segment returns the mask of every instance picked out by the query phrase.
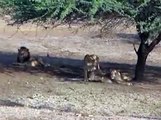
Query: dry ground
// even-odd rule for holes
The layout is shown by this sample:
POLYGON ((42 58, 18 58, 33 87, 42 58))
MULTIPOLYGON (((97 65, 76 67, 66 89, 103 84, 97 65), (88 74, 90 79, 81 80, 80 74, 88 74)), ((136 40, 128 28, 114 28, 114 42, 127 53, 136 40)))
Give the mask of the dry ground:
POLYGON ((0 61, 1 69, 0 78, 1 82, 0 87, 0 119, 3 120, 65 120, 105 120, 110 119, 119 120, 121 119, 126 120, 144 119, 161 119, 161 79, 160 81, 161 73, 161 56, 160 58, 161 49, 159 44, 154 51, 150 55, 147 62, 146 79, 141 83, 135 83, 134 86, 128 86, 105 83, 93 82, 86 84, 79 80, 83 78, 82 63, 83 56, 88 53, 93 53, 99 55, 101 62, 101 66, 105 72, 110 68, 119 69, 128 73, 132 78, 136 61, 136 55, 133 49, 132 43, 135 43, 138 47, 138 39, 134 26, 127 29, 120 27, 109 33, 103 38, 98 37, 98 26, 94 26, 83 30, 79 29, 78 33, 75 32, 79 26, 73 26, 72 30, 65 26, 61 26, 53 30, 44 30, 41 28, 37 28, 33 25, 30 24, 24 25, 17 31, 16 26, 7 26, 1 19, 0 24, 0 61), (45 69, 17 68, 11 65, 16 59, 17 48, 23 45, 28 47, 33 55, 39 55, 47 62, 55 67, 45 69), (47 53, 51 56, 46 58, 47 53), (77 78, 77 80, 73 80, 73 78, 77 78))

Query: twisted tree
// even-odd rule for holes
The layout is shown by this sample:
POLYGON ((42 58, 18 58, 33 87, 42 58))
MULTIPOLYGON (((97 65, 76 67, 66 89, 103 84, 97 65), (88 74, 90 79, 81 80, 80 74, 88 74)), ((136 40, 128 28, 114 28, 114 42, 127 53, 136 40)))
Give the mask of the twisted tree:
POLYGON ((140 49, 136 50, 137 58, 138 56, 135 72, 135 80, 142 80, 144 76, 144 72, 146 63, 146 60, 149 54, 161 40, 161 22, 160 24, 161 18, 161 0, 150 0, 140 5, 137 9, 136 14, 134 18, 135 23, 136 21, 136 26, 140 40, 140 43, 139 48, 140 49))

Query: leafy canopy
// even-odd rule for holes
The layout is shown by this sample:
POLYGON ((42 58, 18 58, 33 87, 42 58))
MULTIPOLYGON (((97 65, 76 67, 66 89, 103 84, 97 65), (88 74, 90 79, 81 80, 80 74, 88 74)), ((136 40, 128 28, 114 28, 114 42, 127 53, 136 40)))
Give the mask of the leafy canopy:
POLYGON ((111 14, 115 14, 119 15, 123 17, 126 17, 132 20, 136 23, 138 29, 138 33, 151 33, 148 35, 152 38, 156 36, 161 32, 161 0, 3 0, 1 1, 0 2, 0 7, 4 9, 5 13, 10 14, 15 21, 21 23, 29 21, 45 21, 49 19, 56 21, 68 22, 77 21, 97 21, 106 19, 106 15, 107 16, 111 14))

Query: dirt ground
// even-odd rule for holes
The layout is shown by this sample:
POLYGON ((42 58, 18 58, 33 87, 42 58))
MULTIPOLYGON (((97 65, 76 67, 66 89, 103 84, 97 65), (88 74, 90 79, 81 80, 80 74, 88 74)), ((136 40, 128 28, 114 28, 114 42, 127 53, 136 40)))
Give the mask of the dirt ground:
POLYGON ((128 73, 132 78, 134 75, 134 71, 136 60, 137 60, 132 43, 135 43, 137 48, 139 42, 134 26, 126 29, 121 26, 111 31, 101 38, 99 37, 98 26, 94 26, 78 30, 78 25, 73 26, 71 29, 66 26, 60 26, 54 29, 43 29, 34 25, 28 24, 22 26, 18 30, 16 26, 7 26, 3 20, 0 20, 0 72, 0 78, 1 82, 0 87, 0 119, 3 120, 79 120, 136 120, 140 119, 144 120, 151 119, 157 120, 161 119, 161 74, 161 48, 159 44, 149 56, 147 61, 146 74, 145 72, 146 77, 144 81, 140 83, 136 83, 132 86, 119 85, 115 84, 95 82, 84 83, 81 79, 83 78, 82 60, 85 54, 95 54, 99 56, 101 61, 101 68, 105 71, 109 70, 109 68, 115 68, 128 73), (17 49, 21 46, 25 46, 29 48, 32 56, 40 56, 53 67, 49 67, 44 69, 20 68, 12 65, 16 60, 17 49), (50 57, 46 57, 48 53, 50 57))

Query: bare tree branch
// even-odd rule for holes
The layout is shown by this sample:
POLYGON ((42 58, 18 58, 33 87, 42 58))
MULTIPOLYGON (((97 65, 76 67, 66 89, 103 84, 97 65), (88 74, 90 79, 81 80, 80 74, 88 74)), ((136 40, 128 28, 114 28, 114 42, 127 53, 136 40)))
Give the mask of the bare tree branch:
POLYGON ((137 52, 134 42, 133 44, 134 50, 137 55, 138 55, 138 50, 137 52))
POLYGON ((154 42, 150 42, 152 43, 148 46, 148 53, 152 51, 155 46, 161 41, 161 33, 160 33, 157 38, 152 41, 154 42))

